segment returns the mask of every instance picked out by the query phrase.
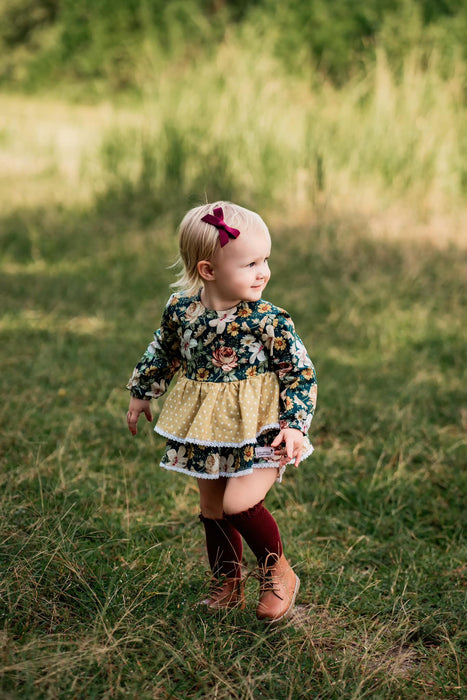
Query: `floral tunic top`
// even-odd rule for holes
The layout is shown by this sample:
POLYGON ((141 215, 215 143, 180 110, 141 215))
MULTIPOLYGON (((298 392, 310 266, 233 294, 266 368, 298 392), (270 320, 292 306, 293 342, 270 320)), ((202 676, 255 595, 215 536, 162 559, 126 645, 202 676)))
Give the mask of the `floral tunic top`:
MULTIPOLYGON (((179 372, 176 384, 167 397, 155 429, 168 440, 160 466, 202 478, 245 475, 254 468, 276 466, 270 444, 280 428, 296 428, 307 434, 315 408, 317 389, 315 369, 288 313, 266 301, 242 302, 236 307, 223 311, 208 310, 200 300, 200 294, 190 297, 174 294, 170 298, 164 311, 161 326, 136 367, 127 386, 133 396, 142 399, 158 398, 165 393, 172 378, 179 372)), ((301 460, 314 450, 306 436, 301 460)))

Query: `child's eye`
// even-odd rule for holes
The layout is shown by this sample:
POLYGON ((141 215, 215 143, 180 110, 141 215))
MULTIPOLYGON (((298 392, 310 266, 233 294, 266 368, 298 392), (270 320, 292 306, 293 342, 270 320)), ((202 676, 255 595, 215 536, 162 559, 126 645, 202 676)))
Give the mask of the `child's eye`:
POLYGON ((252 262, 248 264, 248 267, 252 267, 255 266, 256 263, 254 262, 252 262))

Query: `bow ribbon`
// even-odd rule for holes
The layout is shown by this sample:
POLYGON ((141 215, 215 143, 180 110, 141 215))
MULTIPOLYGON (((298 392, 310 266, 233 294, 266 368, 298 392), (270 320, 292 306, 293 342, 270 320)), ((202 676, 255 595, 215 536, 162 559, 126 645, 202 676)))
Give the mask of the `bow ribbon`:
POLYGON ((225 246, 229 242, 229 238, 236 238, 240 235, 240 231, 227 225, 223 218, 223 211, 221 207, 214 209, 213 214, 204 215, 201 220, 214 226, 219 230, 219 238, 221 247, 225 246))

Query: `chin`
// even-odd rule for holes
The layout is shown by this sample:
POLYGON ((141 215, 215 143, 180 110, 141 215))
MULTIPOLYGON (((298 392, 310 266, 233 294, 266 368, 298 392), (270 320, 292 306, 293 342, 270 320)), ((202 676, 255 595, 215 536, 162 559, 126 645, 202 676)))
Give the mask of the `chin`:
POLYGON ((262 293, 264 288, 262 287, 260 288, 251 290, 250 296, 252 301, 255 301, 261 298, 262 293))

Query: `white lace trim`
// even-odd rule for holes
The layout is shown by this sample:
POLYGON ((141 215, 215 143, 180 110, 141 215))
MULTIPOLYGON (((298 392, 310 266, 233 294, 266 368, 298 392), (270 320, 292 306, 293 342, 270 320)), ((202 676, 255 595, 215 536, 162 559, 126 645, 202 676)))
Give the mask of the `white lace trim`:
POLYGON ((254 438, 245 440, 239 443, 235 442, 227 442, 207 441, 199 440, 195 438, 185 439, 172 434, 160 428, 156 425, 154 429, 155 432, 165 437, 181 444, 194 444, 202 446, 215 447, 242 447, 248 444, 255 444, 258 437, 263 433, 269 430, 280 428, 279 423, 274 423, 263 426, 254 438))
MULTIPOLYGON (((280 467, 278 467, 276 462, 269 461, 264 462, 254 463, 250 469, 237 472, 220 472, 213 474, 197 472, 173 465, 161 462, 159 466, 167 470, 185 474, 197 478, 214 480, 223 477, 239 477, 252 474, 254 469, 263 468, 276 468, 278 471, 278 475, 276 481, 281 484, 282 478, 287 466, 294 463, 294 460, 290 460, 287 464, 280 467)), ((300 462, 310 456, 314 450, 313 446, 310 443, 310 447, 301 458, 300 462)))
POLYGON ((165 469, 170 471, 174 471, 198 478, 205 479, 217 479, 220 477, 238 477, 253 473, 253 468, 239 472, 234 472, 230 473, 226 472, 219 472, 215 474, 211 474, 202 472, 197 472, 173 465, 161 462, 160 461, 160 466, 165 469))
MULTIPOLYGON (((220 477, 239 477, 252 474, 254 469, 261 468, 267 468, 274 467, 279 470, 276 464, 254 464, 252 468, 238 472, 219 472, 215 474, 211 474, 191 471, 182 467, 179 467, 161 462, 160 466, 165 469, 170 471, 174 471, 198 478, 205 479, 217 479, 220 477)), ((280 471, 280 475, 277 480, 281 482, 283 473, 285 470, 285 465, 280 471)))

